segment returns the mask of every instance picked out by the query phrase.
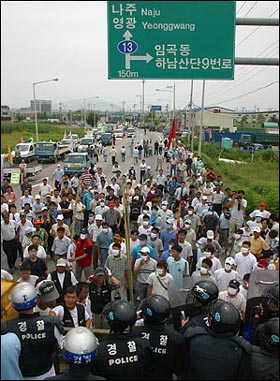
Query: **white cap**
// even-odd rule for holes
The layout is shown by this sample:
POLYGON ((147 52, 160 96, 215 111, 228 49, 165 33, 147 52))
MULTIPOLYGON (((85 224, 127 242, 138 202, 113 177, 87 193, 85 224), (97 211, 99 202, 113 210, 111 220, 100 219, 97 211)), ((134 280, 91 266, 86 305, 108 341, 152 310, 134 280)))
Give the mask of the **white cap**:
POLYGON ((168 202, 166 201, 162 201, 161 205, 165 205, 168 206, 168 202))
POLYGON ((186 218, 185 224, 191 224, 191 220, 187 219, 186 218))
POLYGON ((97 214, 95 217, 95 220, 99 220, 103 221, 103 218, 101 214, 97 214))
POLYGON ((38 195, 35 195, 35 200, 39 199, 40 201, 41 197, 38 193, 38 195))
POLYGON ((62 258, 61 258, 57 260, 56 265, 57 266, 62 266, 66 267, 67 265, 67 263, 66 259, 62 258))
POLYGON ((255 227, 253 231, 254 232, 261 233, 261 231, 260 227, 255 227))
POLYGON ((174 223, 174 219, 172 218, 170 218, 166 220, 166 223, 169 224, 173 224, 174 223))
POLYGON ((63 220, 64 218, 65 217, 61 214, 60 214, 57 216, 57 220, 63 220))
POLYGON ((214 234, 213 230, 208 230, 207 233, 207 238, 210 239, 214 239, 214 234))
POLYGON ((202 196, 201 200, 202 199, 203 200, 207 200, 207 196, 202 196))
POLYGON ((146 247, 141 248, 140 253, 146 253, 150 254, 150 249, 149 248, 145 246, 146 247))
POLYGON ((234 264, 234 259, 231 257, 227 257, 225 260, 225 264, 235 265, 234 264))
POLYGON ((151 169, 151 166, 147 166, 147 169, 151 169))
POLYGON ((57 167, 61 167, 61 164, 57 164, 57 167))

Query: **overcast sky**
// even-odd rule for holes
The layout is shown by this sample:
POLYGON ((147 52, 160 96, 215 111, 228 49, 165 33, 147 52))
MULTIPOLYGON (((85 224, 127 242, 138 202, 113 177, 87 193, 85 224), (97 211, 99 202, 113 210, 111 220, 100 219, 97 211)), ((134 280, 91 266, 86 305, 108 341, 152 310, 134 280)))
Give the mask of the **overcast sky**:
MULTIPOLYGON (((133 109, 133 104, 138 111, 142 94, 142 80, 108 80, 107 57, 107 1, 1 1, 1 105, 5 104, 13 108, 28 107, 33 96, 32 82, 59 77, 59 81, 36 86, 36 99, 51 99, 54 105, 63 104, 66 109, 74 106, 83 107, 83 99, 96 96, 100 98, 91 100, 86 103, 102 105, 111 103, 120 108, 124 105, 126 110, 133 109)), ((221 105, 228 108, 253 110, 258 108, 263 111, 271 108, 279 110, 279 68, 271 66, 235 66, 235 77, 234 81, 206 81, 205 106, 221 105), (267 85, 265 89, 257 90, 267 85)), ((279 57, 279 27, 236 26, 235 56, 240 57, 279 57)), ((237 17, 256 17, 279 18, 279 1, 236 1, 237 17)), ((164 89, 173 84, 173 80, 146 80, 145 85, 145 109, 152 104, 173 107, 173 94, 169 92, 156 92, 156 88, 164 89)), ((190 99, 190 80, 176 80, 176 108, 184 108, 190 99)), ((194 96, 193 100, 196 105, 201 105, 201 95, 202 81, 197 79, 194 83, 194 96)))

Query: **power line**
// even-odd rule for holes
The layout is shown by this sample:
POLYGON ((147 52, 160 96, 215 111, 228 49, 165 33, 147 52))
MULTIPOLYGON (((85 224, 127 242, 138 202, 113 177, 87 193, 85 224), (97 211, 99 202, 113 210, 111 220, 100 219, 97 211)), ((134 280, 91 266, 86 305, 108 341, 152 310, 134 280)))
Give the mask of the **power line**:
POLYGON ((243 17, 246 17, 256 5, 258 2, 259 1, 255 1, 255 2, 252 6, 243 17))
POLYGON ((236 15, 237 16, 239 12, 240 12, 247 2, 248 1, 244 1, 243 3, 237 12, 236 15))
POLYGON ((237 97, 232 98, 222 102, 218 102, 221 104, 229 102, 233 100, 239 99, 240 98, 257 92, 261 90, 269 87, 275 84, 279 83, 279 81, 274 81, 264 86, 257 88, 259 89, 254 90, 242 95, 240 95, 237 97))

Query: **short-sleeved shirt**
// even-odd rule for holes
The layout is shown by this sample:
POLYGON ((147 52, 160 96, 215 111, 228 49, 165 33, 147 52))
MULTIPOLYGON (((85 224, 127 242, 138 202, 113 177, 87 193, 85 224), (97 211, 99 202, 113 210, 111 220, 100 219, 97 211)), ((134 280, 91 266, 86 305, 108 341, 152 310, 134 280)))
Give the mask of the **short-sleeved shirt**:
POLYGON ((184 274, 189 275, 189 265, 187 261, 181 257, 179 261, 175 261, 173 257, 172 256, 167 258, 168 269, 170 274, 173 276, 174 282, 174 286, 176 290, 182 289, 184 285, 183 280, 183 276, 184 274), (185 271, 185 267, 186 269, 186 274, 185 271))
POLYGON ((245 256, 240 252, 235 255, 234 259, 234 263, 237 267, 236 270, 238 274, 238 276, 237 280, 242 283, 243 282, 243 278, 245 274, 251 274, 253 268, 257 262, 256 258, 255 257, 252 253, 250 253, 246 256, 245 256))
POLYGON ((214 277, 216 280, 216 281, 219 291, 224 291, 228 289, 228 285, 231 280, 235 279, 237 280, 238 275, 236 271, 232 270, 230 272, 226 272, 224 268, 220 269, 219 269, 214 272, 214 277))
POLYGON ((113 276, 119 281, 121 285, 124 285, 126 280, 125 275, 125 271, 128 270, 128 265, 127 256, 122 254, 119 258, 115 258, 111 253, 107 258, 105 263, 105 267, 108 267, 111 271, 113 276))
POLYGON ((51 250, 57 255, 61 255, 67 254, 68 248, 70 244, 71 240, 67 237, 65 236, 61 239, 60 239, 57 237, 55 237, 51 250))
POLYGON ((242 317, 241 312, 244 314, 245 313, 246 305, 246 301, 245 297, 241 294, 239 293, 233 298, 229 297, 228 295, 228 291, 227 290, 225 291, 219 292, 219 299, 223 300, 234 305, 239 312, 242 317))
MULTIPOLYGON (((157 261, 151 258, 150 259, 150 260, 142 265, 140 270, 138 274, 137 275, 137 280, 139 283, 146 284, 148 279, 149 275, 156 270, 157 262, 157 261)), ((134 268, 137 268, 141 260, 141 258, 137 258, 135 263, 134 268)))
POLYGON ((167 272, 166 275, 162 277, 159 276, 154 272, 148 276, 147 282, 148 284, 153 286, 152 291, 152 295, 157 294, 155 295, 160 295, 164 297, 168 300, 169 300, 169 295, 168 290, 173 284, 173 276, 167 272), (164 285, 167 289, 167 290, 162 286, 164 285), (159 282, 158 278, 159 279, 161 280, 159 282))
MULTIPOLYGON (((61 322, 63 320, 64 314, 64 307, 61 305, 59 305, 55 307, 50 311, 54 312, 61 322)), ((74 327, 78 327, 79 326, 78 317, 78 313, 76 305, 75 308, 71 310, 70 309, 68 310, 71 315, 72 319, 73 319, 74 327)), ((87 321, 90 317, 88 313, 86 307, 85 309, 85 321, 87 321)))
POLYGON ((101 248, 102 249, 106 248, 107 249, 108 249, 110 245, 113 241, 113 233, 109 231, 108 233, 104 233, 102 230, 102 232, 97 234, 96 243, 95 241, 96 246, 101 248))

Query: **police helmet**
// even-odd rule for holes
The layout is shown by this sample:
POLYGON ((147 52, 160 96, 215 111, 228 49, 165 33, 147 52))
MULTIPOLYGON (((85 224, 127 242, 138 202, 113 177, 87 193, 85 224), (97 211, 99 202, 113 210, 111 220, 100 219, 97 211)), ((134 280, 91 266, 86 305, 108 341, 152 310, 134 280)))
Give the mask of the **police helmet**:
POLYGON ((98 340, 92 332, 91 330, 85 327, 80 326, 71 329, 67 333, 63 339, 62 344, 62 353, 69 363, 78 364, 88 364, 92 362, 95 358, 97 354, 98 340))
POLYGON ((201 303, 205 305, 213 301, 218 299, 219 291, 217 286, 210 280, 201 280, 196 283, 192 288, 191 292, 194 297, 201 303))
POLYGON ((135 308, 127 301, 119 300, 114 302, 113 302, 108 309, 107 314, 108 323, 111 330, 112 331, 118 332, 122 332, 128 328, 130 329, 132 325, 134 325, 136 321, 136 312, 135 308))
POLYGON ((26 310, 32 308, 36 306, 38 297, 37 293, 35 289, 31 284, 26 282, 22 282, 22 283, 17 284, 12 290, 10 297, 11 302, 14 308, 19 311, 24 310, 26 310))
POLYGON ((270 319, 266 322, 260 325, 259 326, 256 333, 259 339, 260 346, 261 348, 270 352, 278 352, 279 350, 279 317, 275 317, 270 319))
POLYGON ((207 319, 210 330, 217 334, 227 335, 228 336, 233 336, 237 333, 240 328, 241 324, 241 318, 239 312, 233 304, 226 302, 222 300, 218 299, 218 300, 211 302, 208 309, 208 319, 207 319))
POLYGON ((169 316, 170 314, 171 309, 169 301, 164 297, 160 295, 152 295, 143 300, 143 301, 141 305, 142 313, 145 321, 149 323, 155 324, 159 324, 164 323, 169 316))
POLYGON ((267 288, 263 293, 261 299, 262 304, 266 306, 271 310, 271 302, 274 306, 273 311, 275 308, 275 315, 278 315, 279 307, 279 284, 276 284, 272 286, 267 288))

